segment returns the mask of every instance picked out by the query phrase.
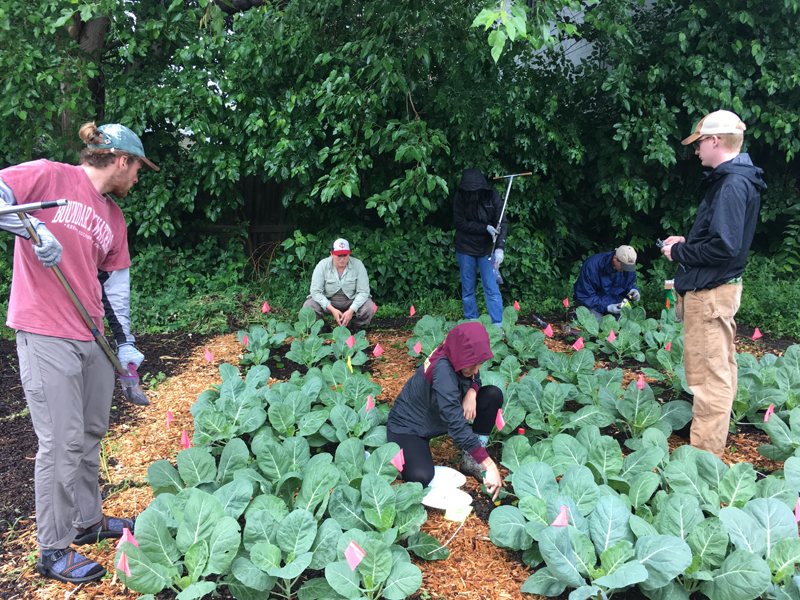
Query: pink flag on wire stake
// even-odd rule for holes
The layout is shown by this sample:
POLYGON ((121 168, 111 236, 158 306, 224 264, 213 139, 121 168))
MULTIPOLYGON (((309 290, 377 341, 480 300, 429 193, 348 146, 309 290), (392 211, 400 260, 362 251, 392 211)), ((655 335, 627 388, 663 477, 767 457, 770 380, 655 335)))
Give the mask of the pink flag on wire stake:
POLYGON ((366 555, 365 551, 358 546, 354 541, 351 541, 344 552, 345 557, 351 570, 354 571, 366 555))
POLYGON ((174 418, 173 414, 169 411, 167 411, 166 418, 166 425, 168 429, 170 427, 170 423, 174 420, 174 418))
POLYGON ((347 337, 346 343, 349 348, 352 348, 355 343, 355 339, 353 335, 351 335, 348 339, 347 337))
POLYGON ((181 436, 181 444, 184 449, 188 449, 191 447, 191 443, 188 434, 185 430, 183 430, 181 436))
POLYGON ((583 337, 579 337, 578 340, 571 346, 577 351, 579 351, 584 348, 584 342, 583 337))
POLYGON ((800 496, 797 501, 794 514, 796 523, 800 521, 800 496))
POLYGON ((262 306, 262 313, 267 313, 270 311, 270 307, 267 301, 265 301, 262 306))
POLYGON ((418 355, 420 354, 422 349, 420 340, 414 345, 413 349, 418 355))
POLYGON ((500 431, 505 427, 505 423, 502 412, 502 409, 498 409, 498 410, 495 423, 498 430, 499 431, 500 431))
POLYGON ((566 309, 567 308, 569 307, 569 299, 567 298, 565 298, 562 302, 566 309))
POLYGON ((764 416, 764 422, 768 422, 769 420, 770 415, 774 414, 774 404, 770 404, 770 405, 767 409, 764 416))
POLYGON ((249 343, 248 337, 249 336, 245 335, 243 337, 243 345, 246 347, 248 347, 249 343))
POLYGON ((126 553, 122 552, 119 560, 116 566, 117 569, 125 573, 126 577, 131 577, 132 575, 128 563, 126 553))
POLYGON ((375 407, 375 404, 371 395, 368 395, 367 399, 366 408, 366 412, 368 413, 371 409, 375 407))
POLYGON ((416 311, 414 306, 412 305, 411 304, 410 311, 410 317, 413 317, 416 311))
POLYGON ((548 337, 552 338, 553 334, 553 330, 551 325, 549 323, 546 328, 542 332, 548 337))
POLYGON ((518 311, 520 310, 520 306, 518 302, 518 301, 515 300, 514 304, 514 308, 518 311))
POLYGON ((671 342, 667 342, 665 349, 667 352, 671 351, 671 342))
POLYGON ((612 329, 609 334, 608 339, 609 342, 613 342, 616 338, 617 337, 612 329))
POLYGON ((569 523, 568 514, 568 508, 565 506, 561 506, 559 515, 556 518, 551 525, 555 527, 567 527, 569 523))
POLYGON ((209 362, 214 362, 214 357, 210 350, 206 347, 204 355, 204 359, 209 362))
POLYGON ((379 343, 377 343, 373 351, 374 356, 378 357, 382 355, 384 353, 384 349, 381 347, 379 343))
POLYGON ((637 381, 637 387, 639 390, 643 390, 645 385, 644 374, 640 374, 640 375, 637 381))
POLYGON ((373 312, 376 313, 378 309, 378 308, 375 302, 373 302, 373 312))
POLYGON ((405 463, 403 449, 401 448, 399 452, 390 461, 393 466, 402 472, 404 464, 405 463))
POLYGON ((115 548, 115 549, 119 549, 122 543, 127 541, 133 544, 134 546, 139 547, 138 543, 135 539, 133 535, 127 527, 123 527, 123 534, 120 538, 115 548))
POLYGON ((758 327, 756 327, 753 334, 752 339, 755 340, 756 340, 762 337, 762 335, 758 327))

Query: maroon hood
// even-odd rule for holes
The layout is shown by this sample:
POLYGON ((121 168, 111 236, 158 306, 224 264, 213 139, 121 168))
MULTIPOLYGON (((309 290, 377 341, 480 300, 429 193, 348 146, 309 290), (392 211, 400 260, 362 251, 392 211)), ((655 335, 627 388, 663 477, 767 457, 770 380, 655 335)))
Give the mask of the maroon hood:
POLYGON ((468 367, 484 362, 494 356, 490 348, 489 337, 484 325, 478 322, 469 322, 457 326, 450 331, 445 340, 425 361, 423 368, 423 376, 432 385, 433 372, 435 364, 442 356, 446 356, 456 372, 468 367))

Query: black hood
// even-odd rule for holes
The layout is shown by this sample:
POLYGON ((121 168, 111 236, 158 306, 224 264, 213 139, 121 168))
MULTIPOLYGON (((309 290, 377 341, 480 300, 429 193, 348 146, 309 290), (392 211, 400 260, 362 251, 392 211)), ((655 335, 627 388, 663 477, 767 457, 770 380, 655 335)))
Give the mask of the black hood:
POLYGON ((759 193, 763 193, 767 188, 767 186, 763 179, 763 169, 755 166, 747 153, 740 153, 734 158, 719 165, 712 171, 706 173, 704 178, 701 182, 701 189, 705 190, 710 187, 723 176, 729 174, 737 174, 745 178, 753 184, 757 189, 759 193))
POLYGON ((459 189, 466 191, 487 190, 493 190, 479 169, 466 169, 463 173, 459 185, 459 189))

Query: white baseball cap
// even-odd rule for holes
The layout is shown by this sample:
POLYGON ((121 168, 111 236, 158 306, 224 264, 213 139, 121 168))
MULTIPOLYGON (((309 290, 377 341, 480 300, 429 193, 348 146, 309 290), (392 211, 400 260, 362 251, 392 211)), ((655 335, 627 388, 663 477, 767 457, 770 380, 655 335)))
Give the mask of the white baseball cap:
POLYGON ((331 253, 336 256, 343 255, 347 255, 351 254, 350 246, 347 240, 340 238, 333 242, 331 249, 331 253))
POLYGON ((704 135, 737 134, 742 135, 746 127, 737 114, 730 111, 724 110, 719 110, 706 115, 697 125, 693 133, 682 141, 682 145, 689 145, 704 135))

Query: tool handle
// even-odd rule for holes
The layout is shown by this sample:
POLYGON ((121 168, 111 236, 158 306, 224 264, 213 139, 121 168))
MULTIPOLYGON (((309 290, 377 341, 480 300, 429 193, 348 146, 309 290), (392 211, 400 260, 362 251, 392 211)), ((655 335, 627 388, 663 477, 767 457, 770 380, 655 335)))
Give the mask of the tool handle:
POLYGON ((507 178, 512 178, 516 177, 529 176, 533 174, 532 172, 528 172, 526 173, 522 173, 510 175, 499 176, 493 177, 493 180, 495 180, 507 178))
POLYGON ((64 199, 32 203, 28 203, 20 205, 11 205, 0 208, 0 215, 11 214, 26 211, 30 211, 64 206, 68 204, 68 200, 64 199))

